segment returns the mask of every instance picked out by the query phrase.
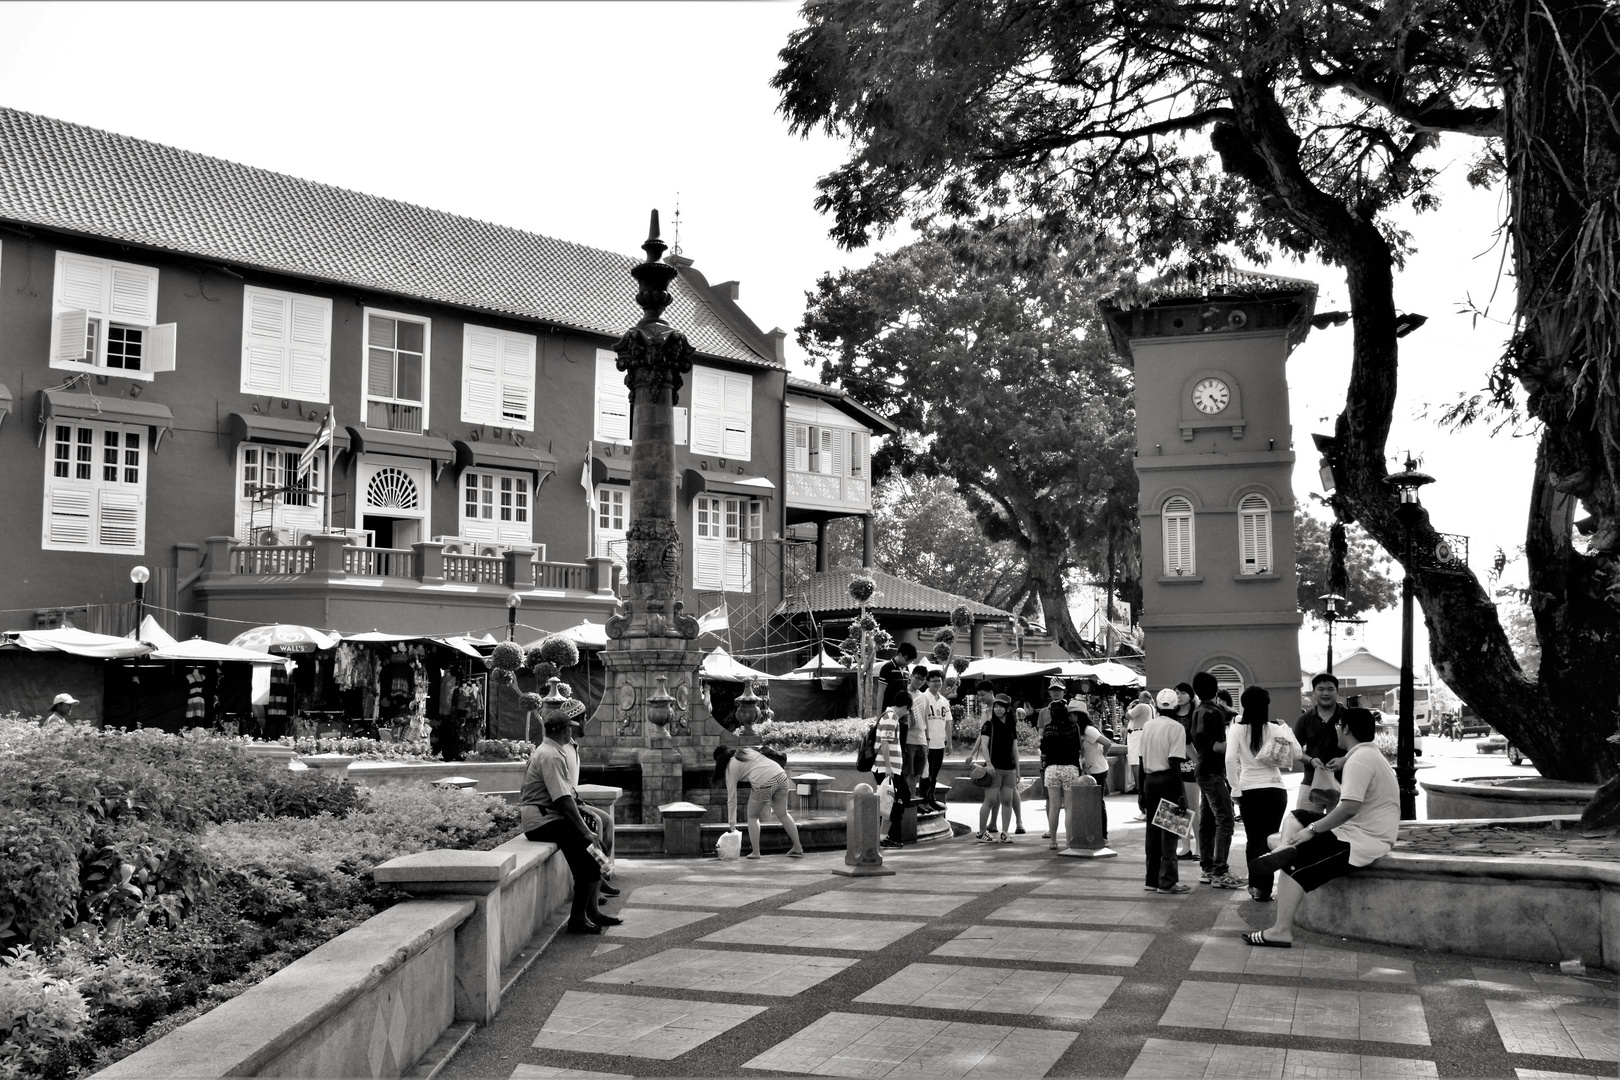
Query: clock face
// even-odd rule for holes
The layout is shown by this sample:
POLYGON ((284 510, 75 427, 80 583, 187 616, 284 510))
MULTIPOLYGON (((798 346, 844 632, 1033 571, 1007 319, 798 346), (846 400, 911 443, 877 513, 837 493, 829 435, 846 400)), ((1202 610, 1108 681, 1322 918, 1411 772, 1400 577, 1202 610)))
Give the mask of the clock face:
POLYGON ((1226 408, 1230 400, 1230 389, 1222 379, 1210 377, 1199 381, 1192 390, 1192 400, 1197 409, 1206 414, 1217 414, 1226 408))

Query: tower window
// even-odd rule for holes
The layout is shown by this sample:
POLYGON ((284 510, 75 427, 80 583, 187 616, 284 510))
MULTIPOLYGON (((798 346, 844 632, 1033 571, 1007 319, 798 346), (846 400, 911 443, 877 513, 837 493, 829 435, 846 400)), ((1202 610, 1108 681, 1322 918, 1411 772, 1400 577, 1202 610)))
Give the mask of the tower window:
POLYGON ((1166 575, 1186 576, 1195 573, 1195 540, 1193 508, 1189 500, 1179 495, 1165 501, 1161 515, 1164 543, 1164 566, 1166 575))
POLYGON ((1271 514, 1269 502, 1264 496, 1252 493, 1243 497, 1239 506, 1241 573, 1245 575, 1266 574, 1272 571, 1271 542, 1271 514))

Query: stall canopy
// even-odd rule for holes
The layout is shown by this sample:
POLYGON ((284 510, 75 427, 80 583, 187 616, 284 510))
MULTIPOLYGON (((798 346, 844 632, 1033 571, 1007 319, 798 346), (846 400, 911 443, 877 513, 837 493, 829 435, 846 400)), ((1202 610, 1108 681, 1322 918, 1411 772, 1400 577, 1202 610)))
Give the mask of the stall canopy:
POLYGON ((147 615, 142 624, 140 639, 155 650, 149 655, 153 659, 186 662, 240 662, 260 664, 275 664, 284 662, 279 658, 257 651, 244 649, 196 638, 181 643, 165 632, 152 616, 147 615))
POLYGON ((853 669, 845 666, 824 648, 817 655, 791 671, 787 677, 813 678, 818 677, 838 677, 853 673, 853 669))
POLYGON ((1027 661, 1001 657, 987 657, 972 662, 961 674, 962 679, 980 679, 1003 680, 1057 674, 1062 665, 1056 662, 1027 661))
POLYGON ((712 681, 741 682, 757 679, 770 679, 772 676, 742 664, 729 655, 723 648, 718 647, 704 657, 700 669, 700 675, 712 681))
POLYGON ((110 659, 123 659, 143 657, 151 651, 151 647, 135 639, 97 634, 69 627, 36 631, 13 631, 4 633, 3 643, 36 652, 54 651, 87 658, 110 659))
POLYGON ((1146 685, 1145 676, 1122 664, 1111 661, 1070 661, 1059 666, 1058 674, 1066 678, 1092 678, 1101 685, 1113 688, 1140 688, 1146 685))
POLYGON ((580 648, 605 648, 607 644, 606 625, 593 623, 588 620, 558 633, 567 638, 580 648))

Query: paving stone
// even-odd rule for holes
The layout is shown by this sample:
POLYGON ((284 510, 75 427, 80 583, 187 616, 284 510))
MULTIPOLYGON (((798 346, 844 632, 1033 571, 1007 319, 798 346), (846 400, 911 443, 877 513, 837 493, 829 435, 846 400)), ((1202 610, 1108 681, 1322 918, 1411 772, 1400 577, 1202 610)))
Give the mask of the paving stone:
POLYGON ((1364 1040, 1429 1045, 1429 1036, 1421 998, 1411 995, 1379 992, 1212 982, 1183 981, 1159 1022, 1163 1025, 1252 1032, 1266 1034, 1364 1040))
POLYGON ((1046 882, 1030 892, 1031 897, 1081 897, 1085 896, 1140 900, 1146 896, 1139 873, 1126 877, 1065 877, 1046 882))
POLYGON ((1479 988, 1484 991, 1497 993, 1505 991, 1537 993, 1548 993, 1571 996, 1620 998, 1612 983, 1606 985, 1564 975, 1489 967, 1476 965, 1472 969, 1479 988))
POLYGON ((1420 1078, 1438 1076, 1436 1063, 1429 1061, 1318 1051, 1170 1040, 1150 1038, 1126 1074, 1126 1078, 1301 1078, 1390 1078, 1420 1078))
POLYGON ((701 938, 703 943, 724 944, 749 944, 810 949, 828 949, 873 952, 881 949, 925 925, 919 922, 884 921, 822 918, 798 916, 760 916, 734 925, 701 938))
POLYGON ((972 894, 932 894, 924 892, 900 892, 848 891, 843 889, 824 892, 782 906, 781 911, 791 911, 867 915, 891 915, 930 918, 944 915, 973 900, 972 894))
POLYGON ((814 1075, 865 1077, 979 1077, 1040 1076, 1046 1073, 1077 1037, 1072 1032, 833 1012, 824 1016, 781 1043, 744 1063, 744 1067, 814 1075))
POLYGON ((1135 966, 1155 938, 1152 934, 1118 931, 1073 929, 1059 930, 1006 926, 983 925, 967 927, 950 941, 933 950, 931 955, 938 956, 1066 964, 1081 964, 1105 966, 1135 966))
POLYGON ((1189 967, 1192 972, 1346 980, 1370 983, 1417 985, 1411 960, 1298 943, 1288 950, 1252 947, 1234 935, 1210 934, 1189 967))
POLYGON ((630 1074, 612 1073, 554 1067, 550 1066, 519 1064, 510 1075, 510 1080, 550 1080, 554 1078, 558 1080, 635 1080, 630 1074))
POLYGON ((1611 1061, 1620 1060, 1620 1029, 1614 1008, 1567 1001, 1511 1001, 1487 1000, 1487 1006, 1507 1052, 1611 1061))
POLYGON ((599 1054, 617 1054, 666 1060, 672 1059, 764 1011, 765 1007, 717 1003, 709 1001, 603 994, 569 990, 556 1004, 533 1043, 534 1048, 565 1050, 599 1054))
POLYGON ((1599 1078, 1591 1074, 1586 1074, 1541 1070, 1517 1068, 1514 1073, 1519 1080, 1599 1080, 1599 1078))
POLYGON ((626 907, 619 912, 624 921, 622 925, 606 927, 605 934, 613 937, 636 938, 650 938, 712 917, 715 913, 711 911, 662 910, 650 908, 626 907))
POLYGON ((685 906, 707 908, 734 908, 764 900, 789 892, 789 886, 770 887, 737 885, 727 882, 710 882, 685 884, 662 884, 637 887, 626 896, 626 903, 641 905, 685 906))
MULTIPOLYGON (((988 893, 1000 888, 1028 886, 1044 879, 1027 875, 943 874, 929 873, 924 888, 933 892, 988 893)), ((850 891, 915 891, 920 887, 915 875, 897 875, 889 877, 856 879, 844 887, 850 891)))
POLYGON ((1146 901, 1093 900, 1061 897, 1029 897, 1015 900, 986 917, 993 920, 1063 924, 1167 926, 1171 916, 1176 909, 1170 897, 1159 897, 1146 901))
POLYGON ((1077 1022, 1091 1019, 1121 982, 1121 977, 1006 968, 914 963, 854 999, 864 1003, 1027 1015, 1077 1022))
POLYGON ((792 997, 857 963, 856 959, 750 952, 672 948, 590 978, 589 982, 792 997))
POLYGON ((598 956, 624 948, 623 944, 597 944, 594 949, 592 955, 598 956))

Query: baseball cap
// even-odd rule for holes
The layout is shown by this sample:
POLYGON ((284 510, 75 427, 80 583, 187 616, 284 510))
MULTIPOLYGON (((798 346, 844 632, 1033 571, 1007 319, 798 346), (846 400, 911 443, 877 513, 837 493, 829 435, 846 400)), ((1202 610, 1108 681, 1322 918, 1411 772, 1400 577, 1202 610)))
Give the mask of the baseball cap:
POLYGON ((68 704, 79 704, 78 700, 67 693, 60 693, 53 699, 53 705, 68 704))
POLYGON ((1156 700, 1157 706, 1162 709, 1174 709, 1177 705, 1177 692, 1172 689, 1166 688, 1159 691, 1156 700))
POLYGON ((1054 688, 1065 689, 1066 685, 1065 680, 1059 677, 1050 677, 1048 680, 1048 689, 1054 688))

